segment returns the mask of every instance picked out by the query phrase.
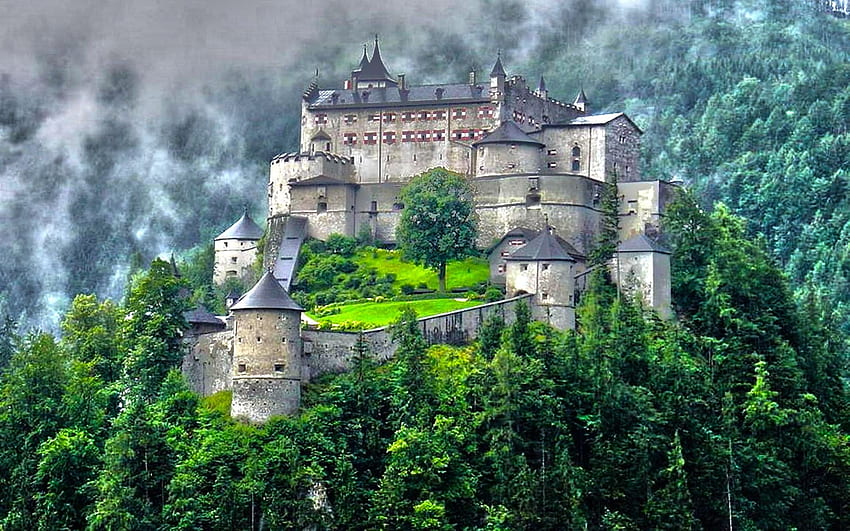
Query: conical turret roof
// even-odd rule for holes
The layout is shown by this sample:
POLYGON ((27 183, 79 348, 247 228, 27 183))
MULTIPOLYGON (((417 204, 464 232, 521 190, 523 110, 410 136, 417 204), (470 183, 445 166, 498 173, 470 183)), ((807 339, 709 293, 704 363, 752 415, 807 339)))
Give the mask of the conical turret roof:
POLYGON ((582 87, 574 102, 574 104, 578 105, 579 104, 585 104, 589 103, 589 101, 584 91, 582 87))
POLYGON ((504 77, 507 75, 501 61, 501 54, 499 53, 496 61, 491 71, 490 76, 493 77, 499 76, 504 77))
POLYGON ((655 252, 663 254, 671 254, 671 251, 667 249, 655 241, 644 234, 639 234, 623 242, 619 245, 617 250, 620 252, 655 252))
POLYGON ((302 312, 303 310, 296 302, 292 300, 286 291, 274 277, 271 272, 266 272, 260 280, 244 295, 231 307, 231 311, 263 309, 292 310, 302 312))
POLYGON ((248 214, 246 209, 240 219, 218 236, 215 240, 233 239, 254 240, 258 240, 263 236, 263 231, 251 218, 248 214))
POLYGON ((544 77, 541 75, 538 86, 538 92, 543 92, 547 91, 544 77))
POLYGON ((367 46, 365 43, 363 46, 363 54, 358 67, 354 72, 357 73, 362 72, 366 68, 367 68, 369 64, 369 60, 367 54, 367 46))
POLYGON ((496 129, 477 142, 473 143, 473 146, 502 143, 507 144, 513 144, 520 143, 531 144, 539 146, 544 146, 544 144, 526 134, 517 124, 512 121, 505 121, 496 129))
POLYGON ((576 252, 569 244, 556 236, 547 228, 542 231, 539 235, 507 257, 506 260, 544 261, 576 261, 572 255, 576 252))

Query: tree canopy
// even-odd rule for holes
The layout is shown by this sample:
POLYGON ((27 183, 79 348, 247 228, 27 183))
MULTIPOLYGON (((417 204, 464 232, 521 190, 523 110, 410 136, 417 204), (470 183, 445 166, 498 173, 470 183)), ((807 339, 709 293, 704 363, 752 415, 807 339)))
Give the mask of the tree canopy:
POLYGON ((406 259, 437 271, 440 291, 446 291, 446 262, 468 255, 474 247, 477 231, 471 189, 466 179, 460 175, 442 168, 436 168, 414 178, 401 190, 400 199, 405 206, 395 235, 406 259))

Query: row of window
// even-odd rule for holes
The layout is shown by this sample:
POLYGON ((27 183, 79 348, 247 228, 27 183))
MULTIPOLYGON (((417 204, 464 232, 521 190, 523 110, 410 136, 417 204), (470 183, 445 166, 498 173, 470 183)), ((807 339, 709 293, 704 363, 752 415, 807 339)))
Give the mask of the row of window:
MULTIPOLYGON (((328 209, 328 205, 326 201, 318 201, 317 204, 317 213, 325 213, 328 209)), ((398 202, 392 203, 392 211, 399 211, 404 209, 404 203, 398 202)), ((378 213, 378 205, 377 201, 371 201, 369 213, 378 213)), ((354 207, 350 207, 353 209, 354 207)))
MULTIPOLYGON (((402 142, 420 142, 443 141, 446 139, 446 129, 440 129, 438 130, 403 131, 399 134, 395 131, 386 131, 382 133, 381 138, 384 144, 393 144, 400 140, 402 142)), ((484 129, 474 128, 472 129, 459 129, 453 130, 451 136, 453 140, 477 140, 483 137, 488 131, 484 129)), ((368 145, 378 144, 379 132, 367 132, 363 134, 363 144, 368 145)), ((358 142, 358 134, 351 132, 343 133, 343 145, 356 145, 358 142)))
MULTIPOLYGON (((399 113, 393 112, 374 113, 368 116, 369 123, 375 123, 383 121, 385 123, 395 123, 398 118, 403 122, 434 120, 442 120, 446 119, 447 111, 443 109, 429 110, 407 111, 399 113)), ((476 109, 478 118, 492 118, 495 114, 495 108, 491 106, 481 106, 476 109)), ((457 120, 461 120, 466 118, 468 114, 467 108, 455 108, 451 110, 451 118, 457 120)), ((328 123, 328 114, 320 113, 313 116, 315 125, 324 125, 328 123)), ((352 125, 358 121, 358 114, 348 114, 343 117, 343 123, 346 125, 352 125)))

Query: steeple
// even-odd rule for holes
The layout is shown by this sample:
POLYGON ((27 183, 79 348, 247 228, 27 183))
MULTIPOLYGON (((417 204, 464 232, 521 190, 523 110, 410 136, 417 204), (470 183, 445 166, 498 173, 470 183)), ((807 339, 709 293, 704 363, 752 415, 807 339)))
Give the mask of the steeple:
POLYGON ((489 91, 491 103, 496 104, 501 103, 504 97, 505 89, 505 83, 506 73, 501 61, 501 50, 498 53, 496 62, 493 67, 490 74, 490 89, 489 91))
POLYGON ((497 59, 492 69, 490 74, 491 78, 499 76, 506 77, 506 73, 502 64, 501 59, 501 53, 500 49, 497 53, 497 59))
POLYGON ((548 90, 547 90, 544 77, 541 75, 539 82, 537 91, 540 96, 544 98, 548 98, 548 90))
POLYGON ((369 60, 367 54, 367 44, 363 44, 363 54, 358 67, 354 72, 361 72, 369 66, 369 60))
POLYGON ((576 98, 573 105, 581 111, 586 113, 589 112, 589 101, 582 87, 576 98))
POLYGON ((364 64, 365 56, 364 50, 364 56, 361 60, 360 70, 357 74, 358 87, 366 82, 378 88, 388 86, 395 86, 397 83, 390 75, 382 59, 379 46, 378 36, 376 34, 375 39, 375 43, 371 59, 364 64))

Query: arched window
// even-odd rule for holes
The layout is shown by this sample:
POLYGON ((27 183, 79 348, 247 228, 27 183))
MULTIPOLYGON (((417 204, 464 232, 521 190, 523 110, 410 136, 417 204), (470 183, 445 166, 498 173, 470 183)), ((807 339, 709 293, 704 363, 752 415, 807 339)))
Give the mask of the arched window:
POLYGON ((571 154, 572 156, 571 171, 576 172, 581 171, 581 163, 580 159, 581 155, 581 151, 580 147, 576 145, 572 149, 571 154))
POLYGON ((581 150, 579 146, 574 146, 572 149, 572 156, 575 157, 580 157, 581 155, 581 150))
POLYGON ((573 159, 571 168, 573 172, 579 172, 581 169, 581 164, 579 159, 573 159))

